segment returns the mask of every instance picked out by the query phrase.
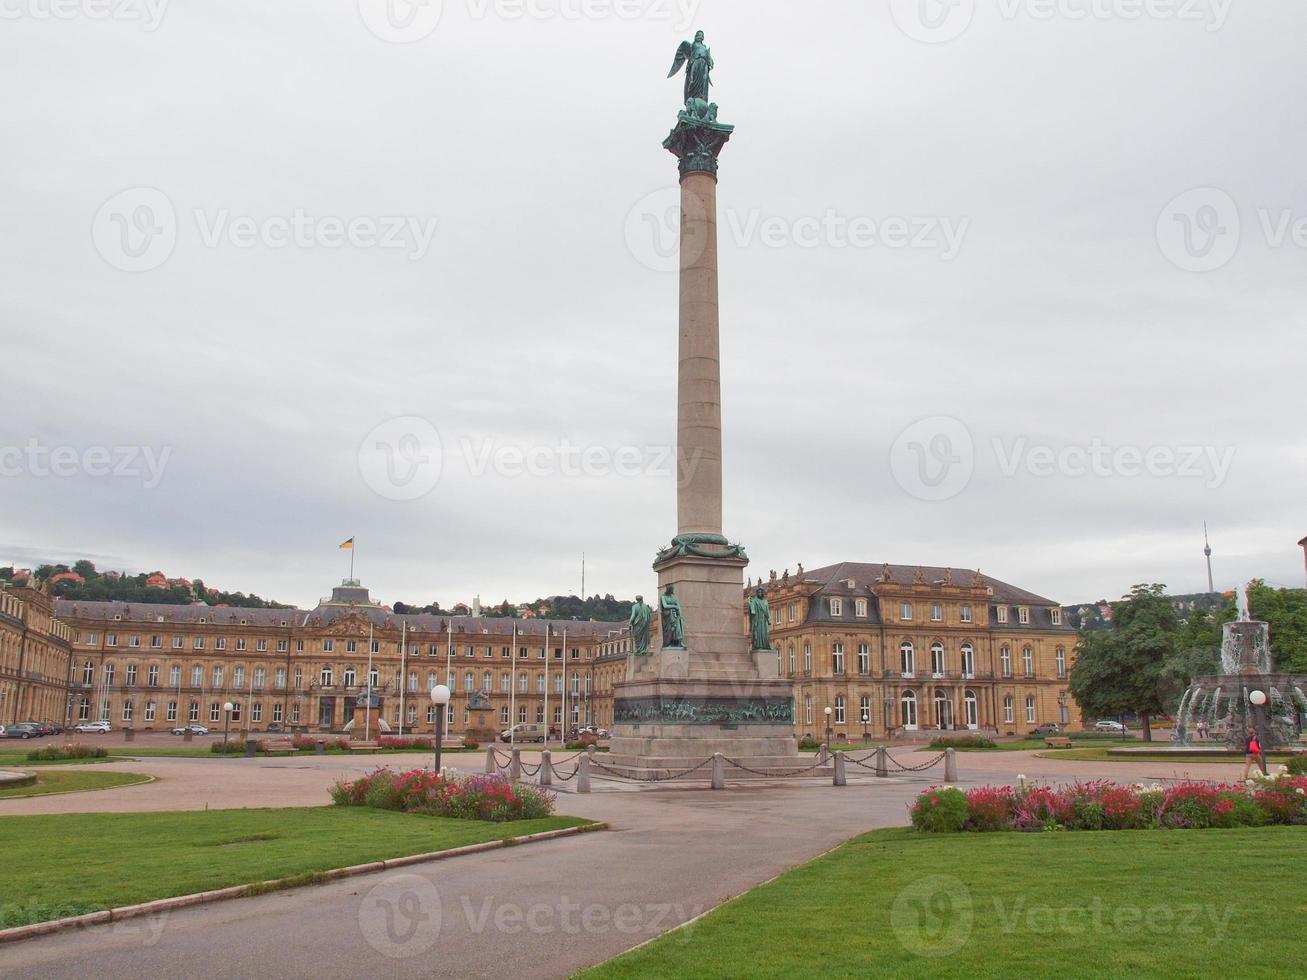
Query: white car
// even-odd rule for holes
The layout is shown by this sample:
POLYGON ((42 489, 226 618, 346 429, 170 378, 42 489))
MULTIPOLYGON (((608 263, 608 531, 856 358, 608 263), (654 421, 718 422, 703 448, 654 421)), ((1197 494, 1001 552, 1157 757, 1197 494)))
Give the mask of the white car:
POLYGON ((188 731, 194 735, 209 735, 209 730, 207 727, 197 724, 192 723, 185 726, 172 729, 171 731, 173 735, 183 735, 188 731))
POLYGON ((106 734, 111 732, 111 726, 109 722, 105 721, 98 721, 79 724, 74 729, 76 733, 99 734, 106 734))
POLYGON ((1123 733, 1127 731, 1127 728, 1119 722, 1112 720, 1100 720, 1095 723, 1094 730, 1100 732, 1123 733))

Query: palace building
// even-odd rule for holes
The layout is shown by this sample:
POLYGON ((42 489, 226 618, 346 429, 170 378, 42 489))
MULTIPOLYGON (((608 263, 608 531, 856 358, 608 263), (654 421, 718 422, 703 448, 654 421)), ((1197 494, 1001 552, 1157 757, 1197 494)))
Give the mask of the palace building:
POLYGON ((10 589, 0 588, 0 725, 29 721, 58 721, 64 718, 74 630, 55 618, 52 600, 48 595, 34 588, 18 587, 10 589))
POLYGON ((231 729, 256 732, 276 728, 316 733, 349 731, 355 706, 370 695, 385 732, 431 734, 436 719, 428 691, 440 682, 452 689, 448 732, 486 739, 517 722, 547 722, 556 729, 593 723, 597 710, 592 672, 602 643, 623 624, 418 614, 401 617, 371 600, 367 588, 348 580, 311 610, 265 609, 56 600, 56 612, 71 628, 71 661, 67 676, 67 705, 37 719, 73 723, 104 719, 115 727, 162 731, 191 722, 210 727, 223 725, 225 703, 232 703, 231 729))

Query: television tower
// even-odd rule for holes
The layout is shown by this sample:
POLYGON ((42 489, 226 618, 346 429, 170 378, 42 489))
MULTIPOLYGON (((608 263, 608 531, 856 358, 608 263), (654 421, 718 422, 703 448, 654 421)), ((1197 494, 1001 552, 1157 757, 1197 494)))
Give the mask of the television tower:
POLYGON ((1209 587, 1209 595, 1215 592, 1214 588, 1211 561, 1212 550, 1208 538, 1208 534, 1206 522, 1204 522, 1204 554, 1206 558, 1208 583, 1209 587))

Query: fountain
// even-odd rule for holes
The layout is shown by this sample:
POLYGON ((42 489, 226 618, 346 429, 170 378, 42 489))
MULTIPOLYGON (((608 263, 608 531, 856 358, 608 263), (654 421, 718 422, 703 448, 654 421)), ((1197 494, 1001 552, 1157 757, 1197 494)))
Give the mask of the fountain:
POLYGON ((1201 724, 1233 750, 1242 753, 1244 736, 1249 725, 1256 727, 1264 748, 1276 748, 1295 742, 1302 731, 1302 719, 1307 710, 1307 697, 1303 692, 1307 678, 1273 672, 1268 623, 1251 619, 1246 588, 1240 587, 1237 593, 1237 620, 1223 626, 1220 674, 1196 677, 1180 699, 1176 714, 1176 741, 1181 745, 1193 745, 1193 732, 1201 724))

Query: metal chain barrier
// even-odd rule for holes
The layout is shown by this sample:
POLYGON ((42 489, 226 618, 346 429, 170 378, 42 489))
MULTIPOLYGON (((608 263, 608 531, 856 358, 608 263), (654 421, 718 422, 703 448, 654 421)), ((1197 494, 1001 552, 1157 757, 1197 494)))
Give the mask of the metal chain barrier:
POLYGON ((538 774, 541 768, 543 763, 537 764, 533 769, 524 762, 519 762, 520 771, 527 776, 534 776, 538 774))
POLYGON ((937 756, 930 760, 918 766, 904 766, 896 760, 886 751, 885 757, 888 762, 893 764, 897 770, 905 772, 919 772, 932 767, 945 759, 946 753, 942 752, 937 756))
POLYGON ((833 765, 833 762, 827 763, 820 759, 813 765, 801 769, 783 770, 760 770, 751 768, 733 759, 725 758, 726 763, 742 771, 760 776, 773 777, 785 777, 801 775, 812 771, 825 765, 833 765))
POLYGON ((665 776, 631 776, 604 765, 596 761, 592 761, 592 767, 598 770, 606 772, 621 778, 645 782, 655 782, 668 781, 682 778, 711 764, 714 758, 710 757, 701 763, 687 770, 665 776))
POLYGON ((580 768, 579 761, 570 774, 564 775, 558 769, 554 769, 554 777, 563 782, 569 781, 578 775, 580 768))

